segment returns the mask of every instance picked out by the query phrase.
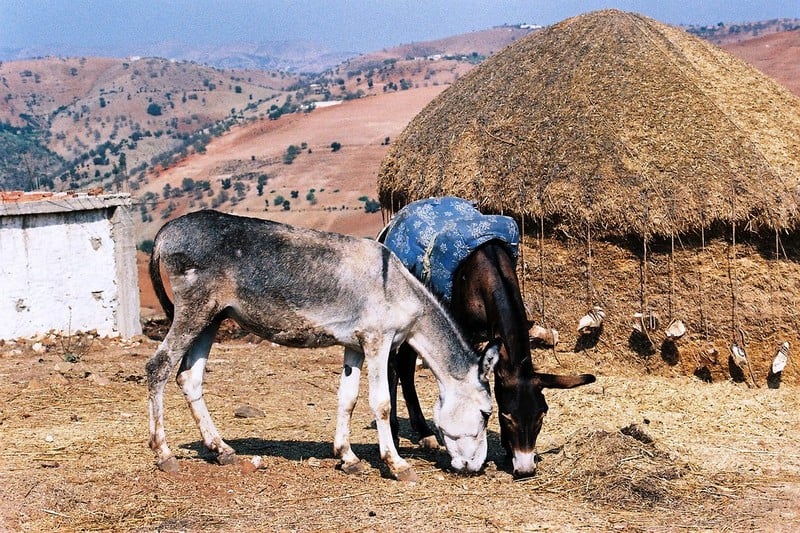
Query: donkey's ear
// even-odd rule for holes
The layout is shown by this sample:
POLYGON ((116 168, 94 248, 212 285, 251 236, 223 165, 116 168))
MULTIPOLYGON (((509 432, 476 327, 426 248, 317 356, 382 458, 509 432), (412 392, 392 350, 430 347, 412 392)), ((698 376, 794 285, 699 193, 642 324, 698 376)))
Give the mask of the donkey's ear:
POLYGON ((490 374, 494 369, 499 360, 500 356, 499 348, 500 344, 500 340, 494 340, 487 345, 481 357, 481 372, 480 376, 481 380, 488 382, 490 374))
POLYGON ((539 382, 542 388, 565 389, 568 389, 592 383, 596 381, 595 376, 590 374, 572 375, 560 375, 536 373, 536 378, 539 382))

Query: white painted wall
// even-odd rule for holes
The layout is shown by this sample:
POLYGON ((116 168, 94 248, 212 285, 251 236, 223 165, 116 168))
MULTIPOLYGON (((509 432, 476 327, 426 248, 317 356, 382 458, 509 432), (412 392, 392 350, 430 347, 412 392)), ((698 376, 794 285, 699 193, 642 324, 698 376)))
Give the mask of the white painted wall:
MULTIPOLYGON (((131 279, 118 280, 120 244, 114 241, 114 226, 109 218, 109 209, 94 209, 59 212, 0 216, 0 338, 9 339, 28 337, 52 331, 63 334, 96 330, 101 337, 121 333, 125 336, 142 332, 138 323, 138 289, 135 294, 136 322, 133 328, 124 326, 125 331, 120 331, 120 315, 126 313, 123 297, 130 298, 130 290, 119 287, 131 279)), ((136 284, 135 259, 131 281, 136 284)))

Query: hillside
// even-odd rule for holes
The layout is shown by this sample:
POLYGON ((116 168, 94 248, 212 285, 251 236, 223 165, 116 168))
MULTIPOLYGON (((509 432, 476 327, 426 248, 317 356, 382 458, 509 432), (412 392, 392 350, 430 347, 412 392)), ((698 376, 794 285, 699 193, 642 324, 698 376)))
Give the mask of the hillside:
POLYGON ((723 45, 724 49, 751 64, 786 87, 796 95, 800 97, 800 42, 800 28, 790 31, 778 32, 745 41, 723 45))
POLYGON ((303 40, 248 42, 239 42, 220 45, 201 45, 170 40, 153 43, 133 43, 126 45, 121 44, 101 47, 69 46, 55 44, 21 48, 0 48, 0 61, 19 61, 33 58, 52 57, 158 57, 180 62, 193 62, 221 69, 282 71, 295 73, 324 71, 357 54, 353 52, 334 52, 319 44, 303 40))
POLYGON ((365 214, 366 201, 376 199, 375 178, 378 166, 390 142, 427 102, 493 52, 530 33, 530 29, 504 26, 430 42, 409 44, 352 59, 332 70, 308 79, 304 89, 308 99, 319 97, 342 103, 331 107, 320 107, 309 113, 286 115, 277 121, 259 120, 238 126, 221 138, 210 143, 205 151, 147 176, 138 195, 144 198, 142 240, 151 236, 164 220, 189 208, 208 206, 253 213, 269 212, 269 217, 288 222, 372 236, 382 224, 380 214, 365 214), (194 189, 182 191, 186 178, 207 187, 204 198, 199 197, 194 189), (286 152, 291 149, 299 155, 286 165, 286 152), (330 147, 337 142, 343 147, 334 153, 330 147), (166 197, 163 188, 169 183, 166 197))
POLYGON ((689 26, 685 28, 688 32, 720 46, 742 42, 763 36, 792 30, 800 28, 800 19, 785 18, 760 21, 744 22, 738 23, 720 22, 715 25, 705 26, 689 26))
POLYGON ((139 192, 144 201, 141 207, 140 239, 149 239, 166 219, 191 209, 209 207, 270 218, 289 223, 367 236, 374 236, 382 224, 381 213, 365 213, 366 202, 359 198, 376 199, 375 172, 388 147, 386 140, 393 140, 417 112, 446 87, 439 85, 380 94, 317 109, 310 113, 288 115, 276 121, 262 120, 235 127, 227 134, 211 142, 204 153, 192 155, 175 165, 148 175, 139 192), (295 147, 296 156, 287 163, 289 147, 295 147), (331 146, 335 143, 341 146, 335 152, 331 146))
MULTIPOLYGON (((0 188, 29 189, 43 185, 58 190, 101 186, 109 190, 136 189, 146 173, 157 167, 165 168, 193 153, 202 153, 210 140, 225 133, 232 126, 265 117, 276 118, 318 101, 337 101, 451 83, 491 53, 531 30, 514 27, 500 27, 435 41, 405 45, 348 61, 330 70, 315 75, 291 75, 284 72, 257 70, 223 70, 192 62, 150 58, 45 58, 0 63, 0 82, 6 91, 0 106, 0 121, 6 129, 25 127, 25 137, 0 149, 0 188), (20 154, 29 154, 21 163, 20 154)), ((190 57, 212 63, 264 67, 263 55, 276 54, 308 63, 311 53, 326 54, 308 43, 304 46, 273 43, 256 48, 248 44, 231 45, 214 50, 164 42, 152 49, 171 57, 190 57), (250 59, 240 61, 232 58, 237 54, 250 59)))
POLYGON ((297 83, 297 78, 282 73, 225 71, 190 63, 182 63, 152 58, 134 59, 84 58, 48 58, 4 63, 0 63, 0 84, 5 92, 0 107, 0 121, 15 127, 27 127, 39 134, 37 148, 45 147, 65 161, 60 188, 85 187, 94 182, 109 186, 120 170, 135 173, 169 158, 191 144, 199 147, 206 139, 195 136, 201 131, 206 137, 225 125, 261 114, 265 116, 271 106, 281 107, 291 97, 290 86, 297 83))

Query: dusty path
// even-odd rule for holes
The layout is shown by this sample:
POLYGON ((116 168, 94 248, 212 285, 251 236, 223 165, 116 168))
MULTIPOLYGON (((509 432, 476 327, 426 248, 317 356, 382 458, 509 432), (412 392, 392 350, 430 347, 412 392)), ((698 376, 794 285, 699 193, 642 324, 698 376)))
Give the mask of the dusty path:
MULTIPOLYGON (((537 447, 543 458, 537 477, 516 483, 503 468, 495 413, 491 421, 489 464, 483 476, 461 477, 442 470, 444 453, 419 452, 407 438, 401 439, 401 454, 411 459, 422 481, 408 486, 389 479, 378 457, 376 438, 366 400, 366 379, 354 417, 354 450, 374 467, 366 476, 350 477, 337 470, 331 452, 341 350, 293 350, 239 340, 213 346, 205 395, 222 433, 246 460, 255 454, 263 459, 263 468, 246 474, 239 466, 220 467, 204 461, 195 426, 175 384, 170 384, 166 401, 168 438, 181 459, 182 472, 173 476, 157 472, 147 445, 146 391, 143 367, 156 343, 143 337, 132 342, 96 340, 78 363, 64 363, 64 343, 55 340, 42 354, 32 351, 32 343, 0 345, 0 420, 5 448, 0 463, 0 530, 19 531, 125 530, 162 531, 365 530, 369 531, 500 530, 730 530, 793 531, 800 525, 797 502, 800 498, 800 396, 797 388, 752 389, 726 382, 707 384, 692 378, 631 377, 622 369, 601 370, 597 383, 575 391, 549 392, 550 412, 537 447), (234 409, 246 403, 265 412, 264 418, 235 418, 234 409), (632 424, 654 443, 648 444, 619 432, 632 424)), ((433 378, 423 370, 418 377, 424 406, 431 406, 436 393, 433 378)))

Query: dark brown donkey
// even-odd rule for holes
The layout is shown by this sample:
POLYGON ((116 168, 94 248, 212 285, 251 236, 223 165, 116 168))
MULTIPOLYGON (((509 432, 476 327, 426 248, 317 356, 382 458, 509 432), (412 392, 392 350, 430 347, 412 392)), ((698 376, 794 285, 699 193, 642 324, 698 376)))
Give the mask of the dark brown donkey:
MULTIPOLYGON (((475 344, 495 339, 501 340, 500 359, 495 368, 495 395, 500 413, 501 441, 512 462, 513 474, 518 477, 534 475, 536 469, 535 444, 548 408, 543 393, 544 388, 567 389, 595 382, 595 376, 588 374, 570 376, 538 373, 533 366, 528 330, 530 326, 522 299, 516 272, 515 243, 505 242, 502 237, 486 240, 459 262, 452 276, 451 294, 444 294, 443 302, 468 339, 475 344)), ((403 344, 396 353, 396 376, 390 375, 390 391, 392 395, 392 428, 395 439, 397 435, 396 400, 397 381, 399 377, 412 428, 421 436, 422 446, 436 446, 436 440, 421 411, 414 383, 416 352, 403 344)), ((454 203, 459 208, 449 210, 456 217, 488 216, 471 214, 457 202, 461 199, 445 198, 424 200, 410 204, 400 211, 381 236, 390 249, 406 247, 414 234, 424 236, 423 240, 431 239, 431 233, 419 229, 424 225, 404 211, 426 209, 422 217, 428 222, 437 224, 440 231, 449 231, 448 222, 434 221, 433 211, 428 208, 430 203, 454 203)), ((429 251, 437 246, 430 242, 421 244, 428 262, 423 270, 412 265, 410 270, 422 279, 427 276, 421 271, 432 272, 442 260, 429 251)), ((449 250, 464 249, 464 246, 449 246, 449 250)), ((400 259, 409 267, 401 252, 400 259)))

